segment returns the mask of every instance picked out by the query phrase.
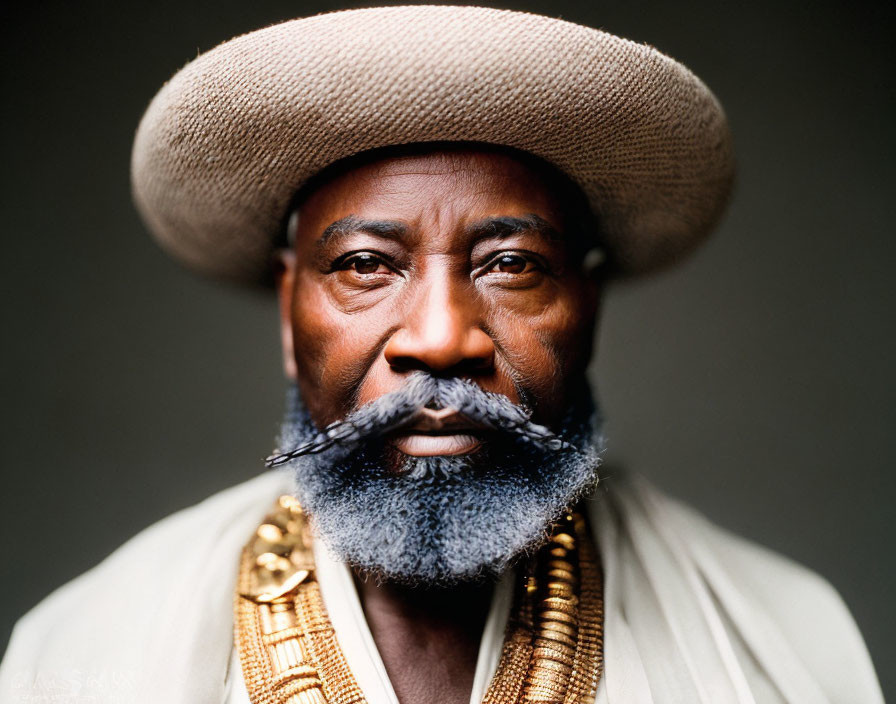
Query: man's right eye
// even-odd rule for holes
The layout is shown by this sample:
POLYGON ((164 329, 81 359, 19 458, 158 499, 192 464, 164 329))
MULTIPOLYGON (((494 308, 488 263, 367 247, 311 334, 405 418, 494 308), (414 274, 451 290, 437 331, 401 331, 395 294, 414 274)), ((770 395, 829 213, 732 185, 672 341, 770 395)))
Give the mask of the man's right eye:
POLYGON ((339 271, 344 271, 365 277, 370 276, 375 276, 394 273, 394 270, 386 263, 382 257, 371 253, 364 252, 362 253, 356 253, 342 258, 335 263, 333 269, 339 271))

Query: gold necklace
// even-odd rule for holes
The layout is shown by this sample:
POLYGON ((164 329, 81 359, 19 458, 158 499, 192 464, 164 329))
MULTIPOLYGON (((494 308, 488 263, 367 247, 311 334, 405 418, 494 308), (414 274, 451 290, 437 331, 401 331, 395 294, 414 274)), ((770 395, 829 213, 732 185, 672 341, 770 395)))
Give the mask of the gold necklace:
MULTIPOLYGON (((282 495, 242 553, 235 603, 235 644, 238 650, 248 691, 252 704, 367 704, 345 660, 325 608, 315 575, 310 530, 298 501, 292 497, 282 495)), ((584 519, 578 512, 566 515, 555 528, 551 538, 527 563, 518 580, 498 668, 482 704, 583 704, 593 702, 602 669, 602 631, 603 615, 602 576, 594 544, 584 519)))

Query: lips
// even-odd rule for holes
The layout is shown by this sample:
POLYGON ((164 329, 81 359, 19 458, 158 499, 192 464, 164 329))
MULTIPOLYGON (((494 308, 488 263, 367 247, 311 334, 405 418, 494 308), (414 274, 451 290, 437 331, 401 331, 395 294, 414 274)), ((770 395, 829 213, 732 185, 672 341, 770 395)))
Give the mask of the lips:
POLYGON ((407 455, 422 457, 427 456, 449 456, 469 453, 478 449, 482 443, 482 432, 486 429, 483 425, 475 423, 454 409, 450 408, 436 410, 425 408, 418 412, 409 422, 398 429, 391 435, 390 440, 396 449, 407 455))

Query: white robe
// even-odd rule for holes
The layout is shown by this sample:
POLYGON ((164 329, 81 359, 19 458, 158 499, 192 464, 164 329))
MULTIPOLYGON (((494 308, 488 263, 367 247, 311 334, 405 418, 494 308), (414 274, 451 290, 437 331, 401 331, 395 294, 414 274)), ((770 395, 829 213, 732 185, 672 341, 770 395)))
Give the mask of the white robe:
MULTIPOLYGON (((884 701, 865 646, 850 614, 835 591, 814 573, 717 527, 687 507, 659 493, 642 480, 614 483, 588 504, 605 574, 604 672, 596 698, 597 704, 807 704, 878 704, 884 701)), ((247 697, 232 646, 232 610, 239 552, 276 497, 292 489, 290 476, 272 472, 218 494, 143 531, 94 568, 53 593, 18 622, 0 670, 0 703, 131 704, 245 704, 247 697)), ((318 578, 341 648, 370 704, 393 704, 397 701, 367 627, 349 572, 317 547, 318 578)), ((479 703, 497 665, 510 599, 507 581, 497 586, 481 643, 471 703, 479 703)))

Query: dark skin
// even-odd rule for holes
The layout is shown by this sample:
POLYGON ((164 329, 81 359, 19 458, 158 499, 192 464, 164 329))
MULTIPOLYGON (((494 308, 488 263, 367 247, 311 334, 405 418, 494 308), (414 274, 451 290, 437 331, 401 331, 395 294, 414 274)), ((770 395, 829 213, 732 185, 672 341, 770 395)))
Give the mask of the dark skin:
MULTIPOLYGON (((559 420, 589 361, 600 291, 599 277, 583 268, 581 251, 569 242, 569 214, 550 174, 505 152, 471 148, 383 158, 343 172, 317 186, 299 205, 294 247, 281 255, 278 278, 284 365, 287 376, 296 381, 315 423, 323 427, 357 407, 401 386, 413 370, 468 377, 483 387, 530 407, 536 420, 550 426, 559 420)), ((470 584, 446 589, 411 588, 359 578, 359 592, 368 624, 401 704, 466 704, 469 700, 479 644, 492 587, 470 584)), ((460 437, 395 438, 393 451, 411 454, 456 454, 478 450, 460 437)))

